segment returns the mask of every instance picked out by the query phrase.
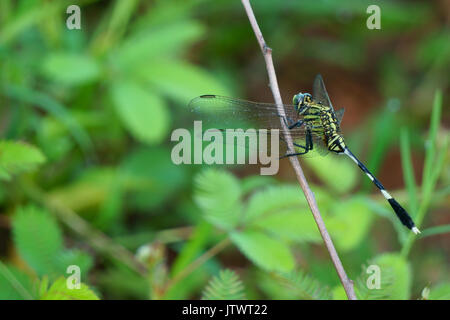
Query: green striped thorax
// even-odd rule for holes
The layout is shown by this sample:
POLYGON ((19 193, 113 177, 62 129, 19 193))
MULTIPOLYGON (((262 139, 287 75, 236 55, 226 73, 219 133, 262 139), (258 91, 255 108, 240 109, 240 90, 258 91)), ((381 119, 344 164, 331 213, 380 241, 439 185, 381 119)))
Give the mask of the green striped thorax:
POLYGON ((346 147, 344 140, 340 132, 340 124, 332 107, 324 105, 322 103, 314 101, 311 94, 307 93, 299 93, 293 96, 293 103, 299 115, 303 116, 307 130, 310 130, 313 135, 322 137, 324 144, 327 146, 328 150, 337 153, 343 153, 346 147))

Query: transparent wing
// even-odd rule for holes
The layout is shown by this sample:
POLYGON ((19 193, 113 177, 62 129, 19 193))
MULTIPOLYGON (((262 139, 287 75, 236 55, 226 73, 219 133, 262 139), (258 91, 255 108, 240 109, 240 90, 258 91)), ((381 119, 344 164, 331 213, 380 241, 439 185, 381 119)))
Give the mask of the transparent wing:
MULTIPOLYGON (((278 129, 282 132, 282 126, 280 120, 283 120, 287 126, 289 126, 301 120, 293 105, 283 105, 285 111, 286 117, 281 118, 276 105, 269 103, 260 103, 227 97, 214 95, 205 95, 193 99, 189 104, 189 108, 194 116, 194 120, 201 120, 204 128, 207 127, 220 129, 235 128, 250 129, 248 128, 261 129, 278 129)), ((301 137, 305 135, 305 125, 291 129, 291 135, 297 137, 301 137)))
MULTIPOLYGON (((214 128, 223 134, 223 143, 230 144, 248 149, 248 133, 234 133, 236 138, 229 142, 225 138, 226 129, 241 129, 245 130, 250 129, 267 129, 267 141, 271 141, 271 129, 278 129, 279 143, 279 152, 280 156, 288 152, 287 145, 284 140, 280 118, 289 126, 302 120, 302 117, 298 115, 293 105, 283 105, 286 114, 286 118, 281 118, 276 105, 269 103, 260 103, 227 97, 214 95, 205 95, 193 99, 189 104, 189 108, 193 114, 195 120, 201 120, 203 129, 214 128)), ((294 152, 299 153, 304 151, 304 148, 298 146, 306 146, 306 125, 290 129, 291 137, 297 145, 294 152)), ((320 136, 312 136, 314 147, 313 151, 308 152, 305 156, 313 156, 317 154, 323 155, 328 152, 320 136)), ((269 143, 269 153, 271 153, 271 148, 269 143)))
POLYGON ((328 94, 326 90, 322 76, 319 73, 315 78, 313 86, 313 99, 314 101, 322 103, 322 105, 328 106, 332 108, 334 111, 334 109, 330 100, 328 94))
POLYGON ((337 110, 335 113, 336 116, 339 124, 341 123, 345 110, 344 108, 337 110))

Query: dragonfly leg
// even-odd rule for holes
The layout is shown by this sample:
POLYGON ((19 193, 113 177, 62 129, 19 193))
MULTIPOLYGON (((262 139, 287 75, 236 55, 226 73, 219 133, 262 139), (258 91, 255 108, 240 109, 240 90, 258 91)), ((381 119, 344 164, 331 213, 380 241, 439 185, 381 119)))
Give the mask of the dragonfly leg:
MULTIPOLYGON (((303 148, 305 151, 307 147, 293 142, 293 145, 296 147, 303 148)), ((280 140, 287 144, 286 140, 282 137, 280 137, 280 140)))
POLYGON ((293 142, 294 146, 303 148, 304 150, 303 152, 287 154, 279 158, 282 159, 287 157, 303 155, 307 153, 311 150, 313 149, 313 143, 312 136, 310 130, 308 130, 306 134, 306 142, 305 146, 304 146, 294 143, 293 142))
POLYGON ((288 128, 290 130, 297 127, 301 127, 302 126, 304 122, 303 120, 299 120, 295 122, 289 117, 285 117, 279 116, 282 117, 285 124, 288 128))
POLYGON ((287 128, 290 130, 297 127, 301 127, 303 125, 304 121, 303 120, 299 120, 287 128))

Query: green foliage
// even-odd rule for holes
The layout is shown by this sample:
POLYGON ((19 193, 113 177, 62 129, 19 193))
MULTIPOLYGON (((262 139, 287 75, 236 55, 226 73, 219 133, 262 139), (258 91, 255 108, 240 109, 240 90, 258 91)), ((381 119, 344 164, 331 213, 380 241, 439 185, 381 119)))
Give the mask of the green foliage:
POLYGON ((196 189, 195 196, 195 200, 197 204, 203 211, 205 218, 213 224, 221 228, 230 229, 236 226, 242 214, 242 205, 240 200, 241 192, 239 182, 234 176, 227 172, 214 169, 208 169, 198 175, 195 181, 196 189))
POLYGON ((81 149, 86 153, 92 146, 92 141, 88 134, 71 113, 64 104, 54 99, 51 95, 28 88, 16 85, 7 84, 5 87, 5 94, 18 102, 30 104, 32 106, 41 109, 49 114, 53 115, 57 119, 65 126, 72 136, 74 140, 78 143, 81 149))
POLYGON ((128 70, 141 66, 143 62, 159 57, 173 56, 175 58, 178 52, 191 44, 203 34, 203 26, 196 22, 188 20, 170 24, 148 30, 143 30, 126 39, 122 45, 113 54, 121 68, 128 70))
POLYGON ((328 155, 324 157, 304 158, 307 164, 321 180, 324 184, 332 190, 340 194, 345 194, 355 187, 357 180, 360 175, 359 169, 350 161, 346 158, 333 155, 328 155))
POLYGON ((255 264, 268 271, 289 271, 293 269, 294 265, 294 258, 285 243, 275 238, 270 237, 264 233, 257 231, 250 231, 236 232, 230 233, 230 237, 234 244, 255 264))
POLYGON ((40 276, 46 275, 53 276, 65 273, 66 269, 69 265, 76 265, 80 267, 83 277, 93 265, 92 258, 85 252, 78 250, 65 250, 63 245, 62 232, 53 217, 44 209, 31 205, 19 208, 13 218, 13 228, 14 242, 18 250, 20 255, 33 270, 40 276))
POLYGON ((121 165, 121 171, 125 180, 125 184, 129 186, 128 191, 132 191, 130 198, 130 205, 135 208, 143 210, 156 208, 160 206, 177 195, 180 189, 185 186, 187 177, 186 168, 182 166, 177 166, 172 163, 169 149, 165 147, 159 146, 150 148, 139 148, 131 152, 126 156, 121 165))
POLYGON ((450 283, 446 282, 447 283, 442 283, 431 288, 430 290, 429 299, 432 300, 449 300, 450 298, 450 283))
POLYGON ((165 101, 158 96, 146 90, 138 84, 132 82, 126 83, 121 82, 111 87, 111 96, 119 116, 124 125, 136 139, 146 143, 153 144, 161 142, 168 133, 170 118, 165 101))
POLYGON ((245 221, 248 225, 262 230, 277 237, 287 240, 302 242, 317 242, 321 240, 314 220, 302 197, 297 186, 281 186, 277 187, 269 186, 253 194, 248 202, 244 217, 245 221))
POLYGON ((42 290, 40 300, 99 300, 99 298, 85 283, 80 283, 80 288, 69 288, 67 282, 67 281, 64 277, 60 277, 52 284, 48 290, 42 290))
POLYGON ((355 284, 355 291, 359 300, 383 300, 392 299, 392 291, 395 291, 394 284, 394 280, 395 274, 392 268, 388 266, 384 266, 384 267, 380 274, 380 279, 379 288, 376 287, 374 288, 369 287, 370 279, 369 278, 372 274, 368 272, 369 270, 367 265, 362 266, 362 272, 360 276, 356 279, 355 284))
POLYGON ((148 295, 150 288, 148 281, 144 281, 142 277, 124 266, 115 265, 98 275, 98 285, 102 287, 107 292, 108 298, 113 299, 125 298, 128 299, 148 299, 148 295))
POLYGON ((30 279, 27 274, 13 266, 8 266, 0 262, 0 299, 5 300, 25 300, 34 299, 33 285, 30 279))
POLYGON ((353 198, 346 201, 341 201, 335 204, 332 210, 332 216, 326 221, 335 239, 337 247, 344 252, 349 251, 357 247, 367 235, 372 224, 373 220, 373 215, 370 209, 367 205, 367 200, 363 197, 354 196, 353 198))
POLYGON ((221 270, 218 276, 212 278, 203 292, 202 297, 203 300, 241 300, 245 299, 244 287, 241 281, 237 275, 232 271, 228 269, 224 269, 226 270, 221 270))
MULTIPOLYGON (((440 148, 437 147, 439 142, 437 136, 441 121, 442 103, 442 95, 441 91, 436 91, 435 94, 432 112, 430 122, 428 141, 426 141, 425 159, 424 164, 421 189, 422 193, 422 200, 415 213, 413 217, 419 229, 431 204, 435 189, 438 179, 442 172, 447 155, 450 142, 449 136, 445 135, 441 142, 440 148)), ((410 197, 414 197, 416 187, 411 169, 407 167, 404 172, 408 176, 407 180, 409 193, 410 197)), ((404 241, 404 245, 402 249, 402 254, 405 258, 408 254, 416 237, 410 236, 404 241)), ((405 164, 411 161, 408 151, 409 146, 408 137, 403 137, 403 161, 405 164)), ((413 200, 414 205, 417 200, 413 200)))
POLYGON ((57 267, 55 264, 56 259, 63 249, 62 234, 56 222, 50 214, 45 210, 32 206, 18 208, 13 220, 13 227, 14 241, 18 249, 20 255, 35 271, 39 275, 51 274, 57 272, 57 267))
POLYGON ((373 264, 379 266, 381 271, 381 284, 383 287, 383 281, 387 287, 383 288, 384 293, 382 295, 394 300, 404 300, 409 299, 411 294, 412 273, 408 262, 398 254, 388 253, 375 257, 372 261, 373 264))
POLYGON ((164 58, 159 60, 156 59, 146 65, 153 72, 145 72, 141 69, 138 75, 162 93, 168 95, 181 102, 187 102, 193 97, 210 92, 214 92, 215 94, 226 95, 228 90, 207 73, 199 68, 195 66, 186 63, 175 61, 171 61, 164 58))
POLYGON ((33 146, 21 142, 7 141, 0 141, 0 179, 7 180, 11 179, 11 176, 25 172, 28 172, 33 170, 45 161, 45 157, 40 150, 33 146))
MULTIPOLYGON (((243 254, 260 267, 267 270, 290 271, 293 266, 293 258, 288 246, 289 242, 310 243, 315 243, 321 240, 316 224, 307 206, 299 192, 299 188, 295 186, 274 186, 261 184, 259 188, 253 186, 251 195, 243 205, 243 196, 241 187, 236 178, 226 172, 215 169, 208 169, 199 174, 196 179, 195 198, 206 220, 218 227, 228 231, 231 239, 243 254)), ((339 249, 344 252, 355 249, 367 235, 373 220, 373 216, 363 197, 355 197, 333 204, 330 208, 331 213, 325 216, 326 221, 339 249)), ((320 205, 325 208, 328 201, 334 201, 321 189, 317 197, 320 205)))
MULTIPOLYGON (((219 271, 238 264, 247 299, 347 299, 298 184, 292 184, 295 179, 288 160, 280 161, 280 173, 273 177, 255 175, 255 167, 227 166, 236 174, 199 165, 174 165, 171 158, 170 133, 177 128, 191 129, 193 116, 187 109, 188 101, 201 94, 227 95, 257 101, 273 102, 267 84, 267 75, 259 49, 240 3, 226 0, 207 2, 201 0, 80 2, 82 13, 82 30, 68 30, 65 26, 67 1, 0 1, 0 230, 0 299, 75 298, 138 299, 198 299, 213 274, 209 291, 226 295, 243 286, 234 273, 219 271), (162 266, 144 274, 136 248, 157 246, 168 248, 161 255, 162 266), (97 287, 68 292, 64 284, 68 265, 79 265, 84 284, 92 280, 97 287)), ((382 32, 365 28, 369 1, 257 1, 251 2, 268 45, 274 49, 274 62, 285 104, 296 92, 310 92, 311 79, 319 72, 324 76, 335 109, 347 108, 341 127, 350 148, 410 212, 423 234, 414 236, 402 226, 375 187, 349 159, 331 155, 300 160, 318 205, 348 275, 354 280, 359 299, 421 298, 420 290, 427 283, 424 299, 448 298, 447 255, 444 238, 449 231, 445 215, 449 204, 448 139, 446 98, 450 62, 448 32, 438 6, 430 2, 380 2, 382 32), (379 264, 382 273, 380 290, 368 290, 366 265, 379 264), (378 216, 391 220, 392 227, 378 216), (356 278, 364 261, 363 273, 356 278), (404 188, 399 174, 403 170, 404 188), (416 240, 421 245, 411 250, 416 240)))
POLYGON ((317 300, 327 300, 331 299, 331 293, 328 287, 325 286, 317 280, 312 277, 301 270, 298 270, 287 273, 276 273, 273 277, 281 286, 282 290, 286 291, 282 294, 286 294, 292 299, 317 300))
POLYGON ((69 85, 80 85, 97 80, 99 78, 101 70, 97 62, 90 57, 79 54, 58 53, 54 53, 50 55, 43 61, 42 68, 43 73, 52 81, 59 82, 69 85))

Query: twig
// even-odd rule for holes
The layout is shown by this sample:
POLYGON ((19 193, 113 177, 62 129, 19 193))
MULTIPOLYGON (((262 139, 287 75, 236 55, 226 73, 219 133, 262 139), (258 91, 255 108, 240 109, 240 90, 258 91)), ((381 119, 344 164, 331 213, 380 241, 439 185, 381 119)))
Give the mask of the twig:
POLYGON ((227 246, 231 243, 229 238, 225 238, 214 246, 204 253, 171 279, 167 284, 165 290, 166 292, 181 280, 187 276, 199 267, 205 262, 217 254, 227 246))
POLYGON ((43 205, 48 209, 61 221, 74 231, 85 238, 94 248, 107 254, 111 257, 119 261, 138 273, 142 276, 146 276, 148 271, 146 265, 137 260, 133 254, 124 247, 116 243, 103 233, 94 228, 74 211, 63 204, 47 197, 43 191, 33 185, 24 183, 23 187, 30 198, 43 205))
MULTIPOLYGON (((331 239, 322 218, 313 194, 308 185, 297 157, 288 157, 294 170, 298 181, 303 191, 321 235, 327 249, 343 286, 347 295, 350 300, 357 300, 354 290, 353 281, 348 278, 338 255, 331 239)), ((272 50, 266 44, 250 4, 248 0, 241 0, 246 12, 263 54, 265 61, 271 89, 280 114, 280 119, 286 116, 283 106, 272 59, 272 50)), ((292 138, 284 122, 281 120, 284 136, 290 150, 294 150, 292 138)))

